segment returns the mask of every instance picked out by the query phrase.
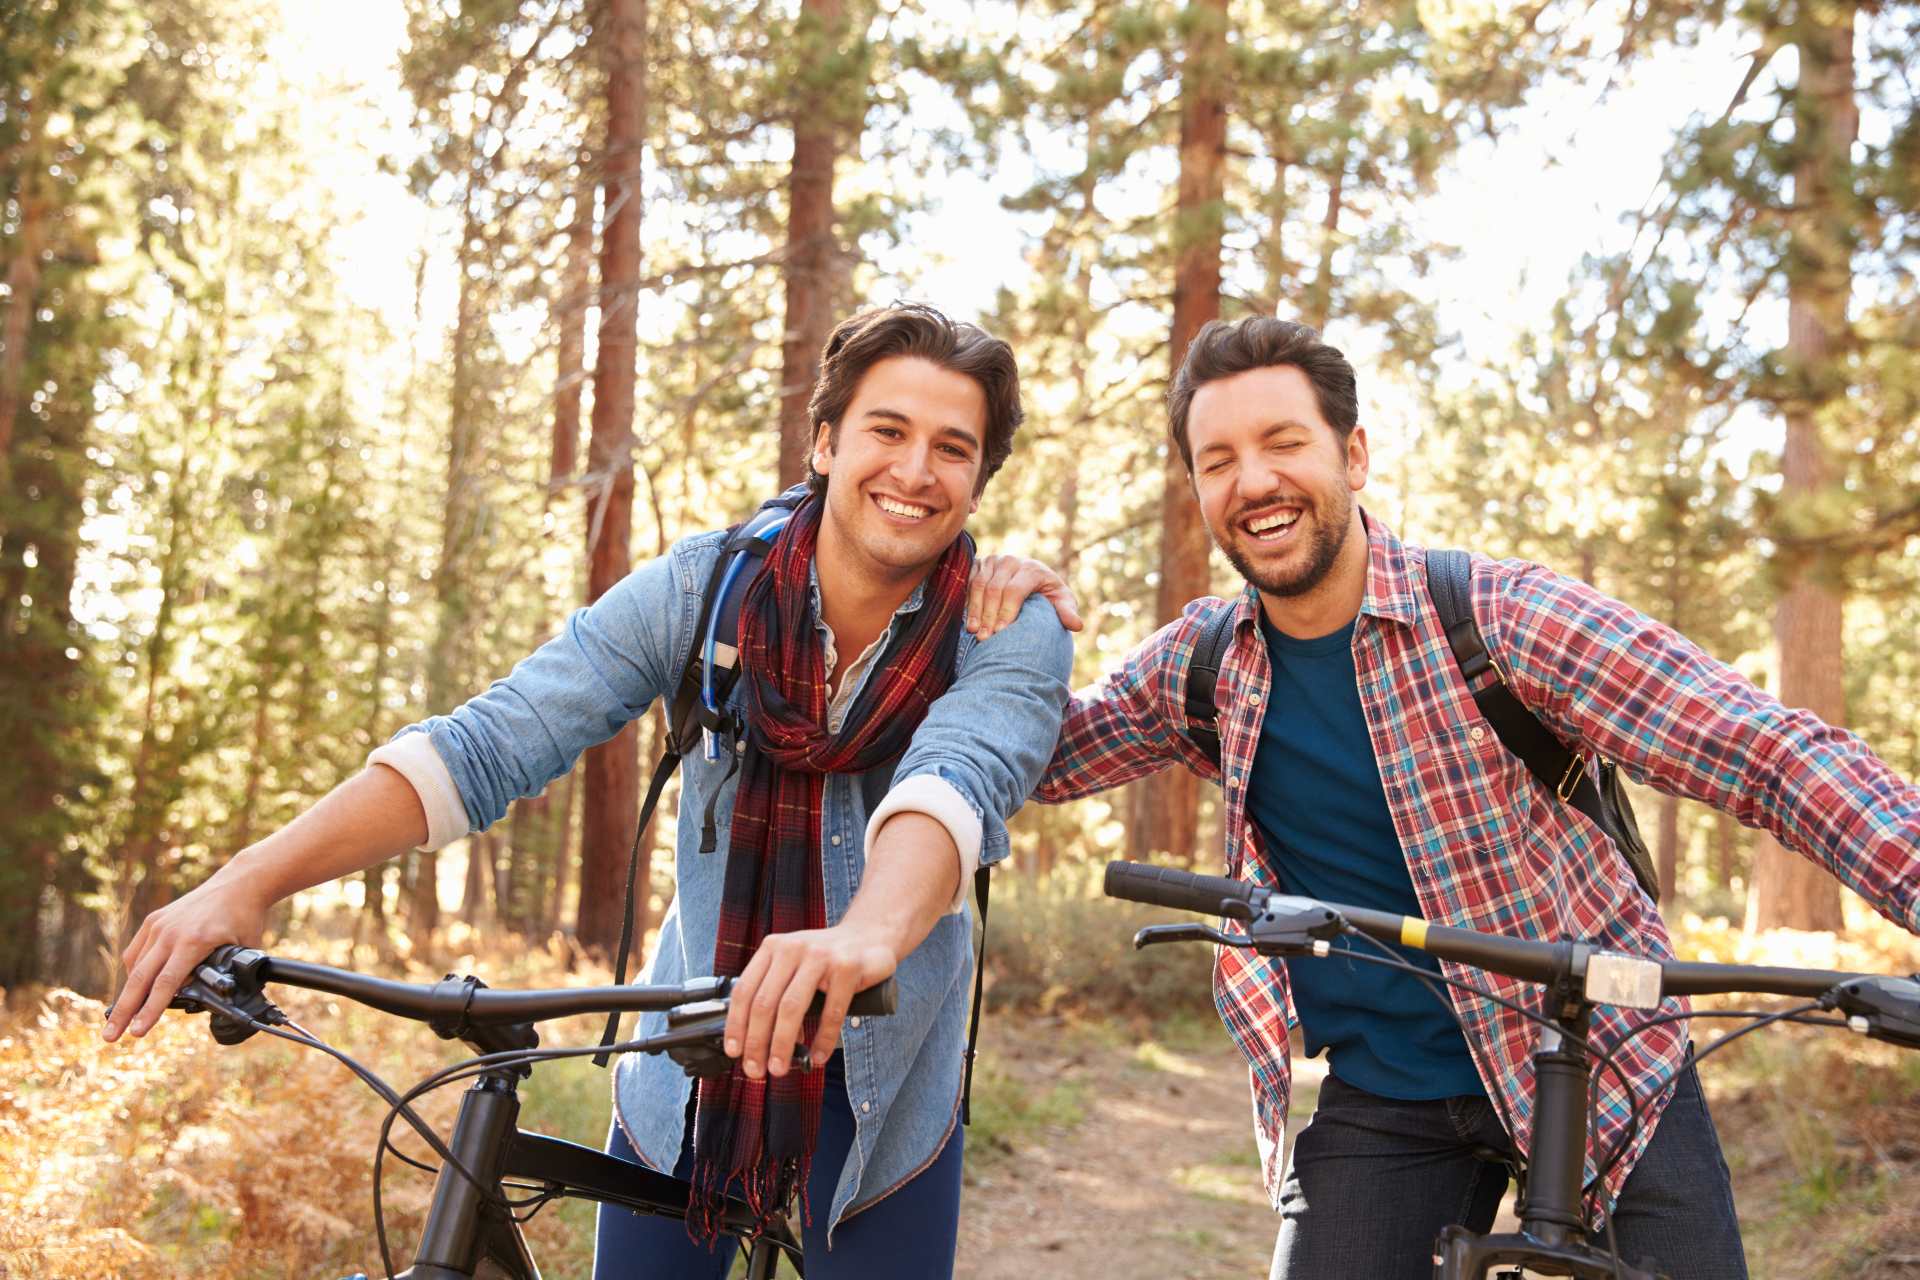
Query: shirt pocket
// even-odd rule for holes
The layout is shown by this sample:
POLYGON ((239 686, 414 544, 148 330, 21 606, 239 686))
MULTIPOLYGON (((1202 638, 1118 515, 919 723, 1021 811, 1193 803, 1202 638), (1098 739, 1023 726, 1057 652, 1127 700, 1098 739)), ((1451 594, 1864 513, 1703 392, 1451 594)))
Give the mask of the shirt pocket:
POLYGON ((1382 779, 1415 883, 1424 901, 1446 906, 1445 918, 1454 923, 1481 921, 1495 925, 1513 910, 1516 887, 1526 879, 1527 831, 1536 818, 1523 767, 1503 746, 1490 726, 1478 722, 1408 739, 1380 762, 1382 779))

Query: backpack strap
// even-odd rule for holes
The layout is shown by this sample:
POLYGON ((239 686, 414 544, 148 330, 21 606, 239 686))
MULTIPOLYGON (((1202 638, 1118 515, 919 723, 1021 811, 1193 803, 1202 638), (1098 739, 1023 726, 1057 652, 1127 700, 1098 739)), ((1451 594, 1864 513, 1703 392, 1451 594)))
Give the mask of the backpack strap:
POLYGON ((1194 647, 1186 673, 1183 702, 1187 735, 1194 745, 1218 768, 1222 761, 1215 694, 1220 670, 1232 640, 1235 609, 1230 601, 1226 607, 1215 611, 1209 616, 1194 647))
MULTIPOLYGON (((781 529, 808 494, 806 486, 795 486, 763 504, 752 517, 731 531, 711 571, 696 624, 675 686, 666 743, 639 811, 627 868, 621 935, 615 962, 615 985, 625 985, 632 940, 640 842, 665 787, 684 755, 703 741, 708 760, 716 759, 725 738, 732 774, 744 739, 744 725, 726 703, 738 675, 738 622, 745 591, 781 529)), ((617 1041, 620 1013, 609 1014, 594 1064, 605 1068, 610 1056, 605 1050, 617 1041)), ((710 804, 704 828, 703 853, 712 851, 714 815, 710 804)))
POLYGON ((974 877, 974 890, 980 924, 980 932, 975 971, 967 1044, 964 1054, 963 1085, 960 1103, 960 1121, 962 1125, 970 1125, 970 1095, 982 1008, 984 964, 988 905, 990 890, 990 867, 983 865, 977 868, 974 877))
POLYGON ((1613 840, 1649 896, 1658 899, 1657 874, 1612 765, 1602 761, 1590 769, 1588 759, 1570 749, 1515 697, 1492 662, 1470 604, 1471 556, 1463 550, 1428 550, 1426 556, 1428 588, 1459 670, 1467 681, 1474 702, 1501 742, 1557 800, 1585 814, 1613 840))

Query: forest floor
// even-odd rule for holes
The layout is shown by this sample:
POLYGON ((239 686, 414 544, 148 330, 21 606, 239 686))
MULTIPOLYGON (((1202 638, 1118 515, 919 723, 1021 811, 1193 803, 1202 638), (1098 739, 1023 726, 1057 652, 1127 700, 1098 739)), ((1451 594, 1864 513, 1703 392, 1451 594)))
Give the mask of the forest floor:
MULTIPOLYGON (((1058 1019, 993 1016, 984 1021, 974 1125, 969 1135, 957 1275, 973 1280, 1022 1280, 1039 1275, 1075 1280, 1123 1275, 1239 1278, 1264 1275, 1278 1222, 1261 1187, 1243 1059, 1218 1024, 1195 1019, 1143 1035, 1112 1025, 1066 1023, 1058 1019)), ((1306 1063, 1298 1088, 1305 1111, 1310 1111, 1319 1076, 1318 1061, 1306 1063)))
MULTIPOLYGON (((966 1280, 1107 1280, 1116 1274, 1210 1280, 1265 1275, 1278 1223, 1260 1183, 1243 1061, 1217 1023, 1180 1025, 1144 1039, 1117 1027, 1006 1016, 985 1024, 956 1275, 966 1280)), ((1701 1067, 1732 1174, 1754 1280, 1920 1280, 1920 1055, 1902 1055, 1830 1031, 1784 1027, 1743 1041, 1701 1067)), ((1321 1060, 1296 1061, 1296 1091, 1287 1142, 1310 1115, 1323 1071, 1321 1060)), ((1511 1226, 1511 1192, 1501 1218, 1511 1226)))

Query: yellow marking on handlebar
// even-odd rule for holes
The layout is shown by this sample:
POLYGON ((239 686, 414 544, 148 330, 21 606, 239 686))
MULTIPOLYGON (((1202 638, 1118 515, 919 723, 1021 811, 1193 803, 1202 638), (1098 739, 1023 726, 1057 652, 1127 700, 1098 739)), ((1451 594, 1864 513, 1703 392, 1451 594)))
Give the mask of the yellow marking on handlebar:
POLYGON ((1402 917, 1401 932, 1401 944, 1415 949, 1424 950, 1426 945, 1428 925, 1424 919, 1412 917, 1402 917))

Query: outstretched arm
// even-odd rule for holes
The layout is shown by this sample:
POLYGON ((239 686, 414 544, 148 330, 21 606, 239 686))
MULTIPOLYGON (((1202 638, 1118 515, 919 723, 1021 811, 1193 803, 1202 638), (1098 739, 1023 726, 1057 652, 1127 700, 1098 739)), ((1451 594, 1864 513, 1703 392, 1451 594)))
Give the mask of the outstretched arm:
POLYGON ((342 784, 288 826, 240 852, 204 883, 147 917, 122 955, 128 977, 108 1017, 104 1038, 112 1042, 128 1030, 141 1037, 153 1026, 193 967, 215 947, 230 943, 257 945, 270 907, 295 892, 369 867, 428 840, 428 821, 415 789, 396 771, 376 763, 342 784))
POLYGON ((1787 846, 1825 867, 1887 917, 1920 933, 1920 789, 1894 772, 1858 738, 1802 709, 1787 707, 1734 670, 1714 660, 1673 629, 1579 583, 1537 566, 1508 560, 1474 576, 1475 614, 1510 687, 1558 733, 1613 761, 1638 782, 1718 807, 1746 825, 1769 830, 1787 846))

